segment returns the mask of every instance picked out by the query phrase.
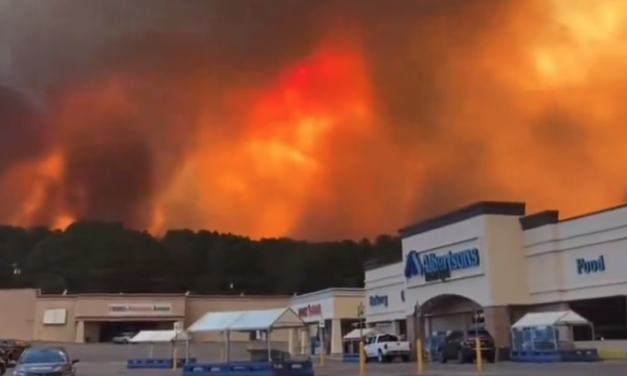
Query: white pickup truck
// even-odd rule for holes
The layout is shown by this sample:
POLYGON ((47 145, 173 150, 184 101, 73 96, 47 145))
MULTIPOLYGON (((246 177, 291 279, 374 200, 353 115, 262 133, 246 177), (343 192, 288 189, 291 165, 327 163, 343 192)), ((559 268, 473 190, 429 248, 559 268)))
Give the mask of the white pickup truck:
POLYGON ((388 334, 378 334, 367 339, 365 345, 366 361, 375 359, 380 363, 386 363, 391 361, 395 358, 399 358, 405 362, 409 361, 411 350, 411 344, 407 341, 401 341, 396 335, 388 334))

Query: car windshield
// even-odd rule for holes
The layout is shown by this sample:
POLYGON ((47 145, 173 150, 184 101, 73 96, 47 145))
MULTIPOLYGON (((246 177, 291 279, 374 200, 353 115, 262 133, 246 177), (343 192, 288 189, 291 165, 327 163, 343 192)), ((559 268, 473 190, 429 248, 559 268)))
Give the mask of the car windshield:
POLYGON ((386 335, 382 335, 380 336, 378 341, 381 342, 397 342, 399 338, 393 335, 388 334, 386 335))
POLYGON ((32 364, 55 363, 67 363, 68 361, 67 355, 63 351, 56 349, 35 349, 24 352, 20 360, 20 364, 32 364))

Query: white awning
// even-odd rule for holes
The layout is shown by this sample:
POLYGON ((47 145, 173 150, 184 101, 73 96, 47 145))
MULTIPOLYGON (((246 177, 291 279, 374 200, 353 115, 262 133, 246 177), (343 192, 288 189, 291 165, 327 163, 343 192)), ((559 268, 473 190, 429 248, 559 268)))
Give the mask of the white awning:
POLYGON ((576 326, 583 325, 588 325, 589 321, 580 315, 571 310, 567 311, 544 312, 536 313, 527 313, 511 327, 514 328, 523 328, 547 326, 564 325, 576 326))
POLYGON ((155 330, 151 331, 141 331, 133 337, 130 341, 132 343, 153 343, 162 342, 183 341, 187 339, 186 333, 182 332, 177 335, 176 331, 172 330, 155 330))
POLYGON ((188 328, 187 332, 192 333, 220 332, 231 331, 250 331, 274 329, 289 328, 298 328, 306 325, 302 319, 290 308, 247 311, 217 312, 211 312, 206 314, 188 328))
POLYGON ((363 335, 363 337, 367 337, 375 335, 381 333, 375 328, 364 328, 362 329, 355 329, 353 330, 343 337, 344 340, 353 340, 360 339, 363 335))

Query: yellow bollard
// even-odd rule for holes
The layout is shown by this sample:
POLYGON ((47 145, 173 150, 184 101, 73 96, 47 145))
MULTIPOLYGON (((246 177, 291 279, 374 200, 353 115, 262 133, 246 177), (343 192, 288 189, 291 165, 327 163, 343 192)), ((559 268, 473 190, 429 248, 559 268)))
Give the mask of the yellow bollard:
POLYGON ((417 374, 422 376, 423 372, 423 368, 424 364, 423 354, 422 343, 420 339, 416 339, 416 352, 417 370, 417 374))
POLYGON ((475 338, 476 360, 476 364, 477 370, 478 372, 482 372, 482 368, 483 362, 482 355, 481 342, 479 338, 475 338))
POLYGON ((320 365, 321 367, 324 366, 325 358, 325 351, 324 346, 321 346, 320 349, 320 365))
POLYGON ((173 363, 172 370, 175 371, 177 370, 177 349, 175 345, 173 348, 173 363))
POLYGON ((366 363, 364 342, 360 340, 359 347, 359 374, 360 376, 364 376, 365 374, 365 363, 366 363))

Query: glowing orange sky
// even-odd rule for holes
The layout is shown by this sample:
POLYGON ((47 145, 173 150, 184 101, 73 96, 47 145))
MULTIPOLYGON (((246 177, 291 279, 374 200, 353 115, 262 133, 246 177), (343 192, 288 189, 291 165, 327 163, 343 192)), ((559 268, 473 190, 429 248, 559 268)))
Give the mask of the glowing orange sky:
POLYGON ((560 209, 563 215, 572 215, 621 203, 627 196, 627 169, 623 141, 627 133, 622 121, 627 114, 621 98, 627 93, 627 3, 623 0, 523 0, 508 2, 482 31, 470 33, 454 24, 464 16, 443 12, 422 19, 398 21, 410 32, 404 40, 391 42, 404 52, 402 58, 373 49, 367 24, 355 21, 350 33, 335 36, 336 28, 328 27, 306 51, 261 79, 235 78, 218 92, 211 72, 200 69, 180 77, 158 71, 159 87, 120 69, 81 84, 74 84, 57 97, 48 120, 55 131, 46 156, 17 162, 0 176, 0 191, 14 203, 0 212, 0 219, 19 225, 48 224, 62 228, 78 218, 118 219, 159 234, 172 227, 206 228, 258 237, 291 236, 314 238, 361 237, 391 231, 414 220, 479 199, 526 200, 531 210, 560 209), (122 183, 102 182, 106 188, 95 197, 90 184, 99 176, 68 178, 73 170, 94 168, 71 162, 76 154, 103 149, 121 155, 128 150, 130 160, 148 158, 147 168, 133 168, 117 162, 115 176, 133 176, 122 183), (130 150, 148 140, 151 152, 140 156, 130 150), (167 103, 156 98, 160 90, 168 93, 167 103), (119 193, 130 187, 138 188, 118 199, 119 193))

